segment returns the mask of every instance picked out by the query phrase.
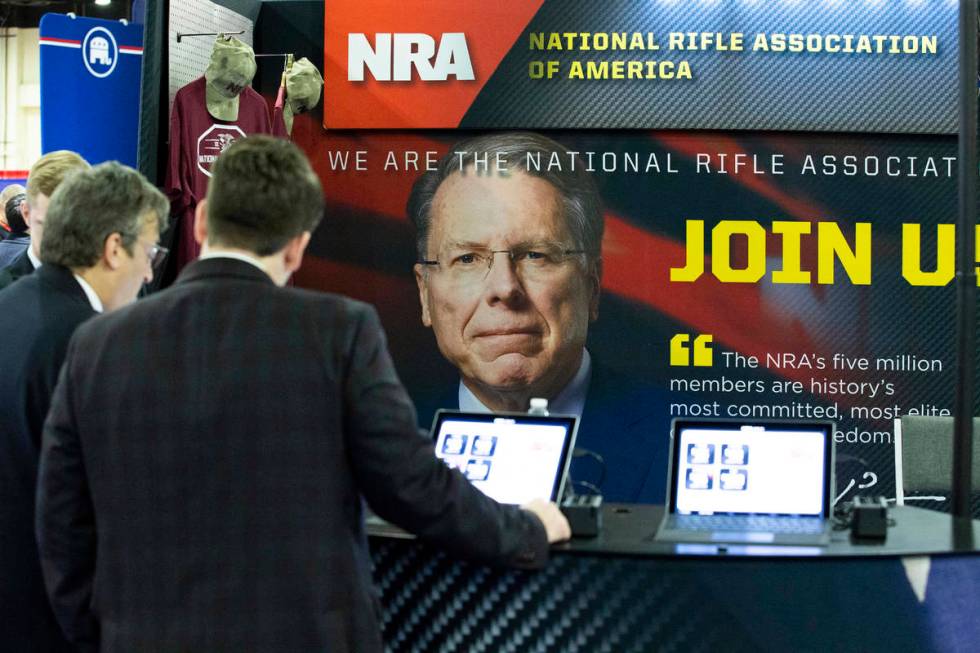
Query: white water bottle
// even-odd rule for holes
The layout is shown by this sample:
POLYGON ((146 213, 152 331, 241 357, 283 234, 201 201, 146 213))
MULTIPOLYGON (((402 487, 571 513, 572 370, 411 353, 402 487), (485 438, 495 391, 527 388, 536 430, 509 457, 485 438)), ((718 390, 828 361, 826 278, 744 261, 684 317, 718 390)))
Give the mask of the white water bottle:
POLYGON ((540 398, 536 397, 530 399, 528 414, 532 415, 547 416, 549 415, 548 406, 548 400, 545 398, 540 398))

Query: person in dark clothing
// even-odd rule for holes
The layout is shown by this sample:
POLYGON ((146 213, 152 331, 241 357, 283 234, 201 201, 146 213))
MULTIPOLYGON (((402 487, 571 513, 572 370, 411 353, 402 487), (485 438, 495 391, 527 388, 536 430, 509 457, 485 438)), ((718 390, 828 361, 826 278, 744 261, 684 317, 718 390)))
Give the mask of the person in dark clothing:
POLYGON ((432 444, 417 436, 414 409, 395 372, 375 310, 356 300, 283 286, 297 267, 323 211, 322 187, 305 157, 291 142, 256 135, 236 141, 216 160, 206 199, 196 209, 194 230, 202 256, 184 269, 174 285, 123 310, 85 323, 73 336, 45 428, 38 485, 38 539, 44 575, 55 614, 71 641, 85 651, 383 651, 362 515, 362 494, 376 514, 462 556, 533 569, 546 563, 549 542, 569 537, 568 524, 555 505, 538 499, 522 508, 497 504, 436 458, 432 444))
POLYGON ((0 242, 9 236, 10 231, 10 227, 6 219, 5 210, 8 200, 25 193, 25 188, 18 184, 9 184, 0 191, 0 242))
POLYGON ((4 606, 4 618, 0 620, 0 649, 7 653, 41 653, 71 650, 52 614, 45 591, 35 536, 35 494, 42 428, 69 341, 77 326, 103 310, 110 311, 134 300, 141 283, 153 276, 149 262, 158 234, 169 214, 166 198, 135 171, 113 162, 80 173, 65 181, 53 195, 48 209, 43 264, 37 271, 0 292, 0 333, 4 337, 0 368, 0 568, 0 605, 4 606))
POLYGON ((26 198, 26 194, 19 194, 9 198, 3 208, 6 222, 9 228, 7 235, 0 243, 0 269, 6 268, 19 256, 24 253, 30 243, 30 236, 22 211, 22 204, 26 198))

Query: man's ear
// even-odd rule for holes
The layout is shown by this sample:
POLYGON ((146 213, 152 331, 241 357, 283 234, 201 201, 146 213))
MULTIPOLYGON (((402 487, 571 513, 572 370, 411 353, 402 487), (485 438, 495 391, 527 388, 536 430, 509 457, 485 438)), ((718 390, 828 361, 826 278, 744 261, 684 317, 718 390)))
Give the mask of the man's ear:
POLYGON ((287 244, 284 251, 284 266, 286 271, 290 274, 298 270, 302 263, 303 255, 311 239, 311 232, 305 230, 303 233, 291 239, 287 244))
POLYGON ((418 288, 421 307, 421 320, 424 326, 431 327, 432 323, 429 311, 428 293, 426 273, 427 271, 424 265, 418 263, 413 266, 416 281, 418 288))
POLYGON ((122 236, 118 233, 112 233, 104 241, 102 257, 102 263, 111 270, 116 270, 120 268, 124 261, 123 256, 124 248, 122 242, 122 236))
POLYGON ((207 199, 202 199, 195 207, 193 232, 195 240, 199 245, 204 245, 207 240, 208 235, 207 212, 207 199))
POLYGON ((21 214, 28 228, 31 226, 30 221, 30 209, 28 201, 21 201, 20 208, 21 214))
POLYGON ((594 321, 598 319, 599 313, 599 306, 601 295, 602 261, 601 257, 592 263, 590 273, 591 292, 590 299, 590 305, 589 309, 590 321, 594 321))

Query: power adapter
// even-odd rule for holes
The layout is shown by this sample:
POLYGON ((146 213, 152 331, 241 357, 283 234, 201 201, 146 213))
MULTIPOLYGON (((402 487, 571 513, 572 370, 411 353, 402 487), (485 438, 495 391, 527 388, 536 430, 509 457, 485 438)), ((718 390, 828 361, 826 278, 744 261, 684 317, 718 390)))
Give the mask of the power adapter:
POLYGON ((853 540, 876 541, 883 541, 887 538, 888 518, 888 506, 885 497, 865 497, 857 496, 853 501, 853 507, 851 513, 851 536, 853 540))
POLYGON ((597 536, 601 527, 601 517, 602 495, 577 494, 566 497, 560 504, 560 509, 565 516, 569 523, 573 537, 593 537, 597 536))

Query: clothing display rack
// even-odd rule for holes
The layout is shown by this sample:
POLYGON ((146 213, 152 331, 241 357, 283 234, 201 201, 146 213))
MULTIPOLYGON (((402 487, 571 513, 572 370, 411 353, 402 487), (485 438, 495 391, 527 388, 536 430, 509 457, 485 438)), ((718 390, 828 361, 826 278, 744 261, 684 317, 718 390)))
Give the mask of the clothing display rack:
POLYGON ((239 30, 241 31, 227 32, 213 32, 191 33, 185 33, 177 32, 176 37, 177 43, 181 43, 182 39, 186 37, 216 36, 223 34, 227 36, 238 35, 244 34, 246 30, 239 30))

